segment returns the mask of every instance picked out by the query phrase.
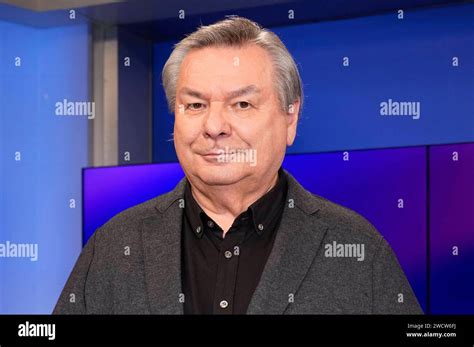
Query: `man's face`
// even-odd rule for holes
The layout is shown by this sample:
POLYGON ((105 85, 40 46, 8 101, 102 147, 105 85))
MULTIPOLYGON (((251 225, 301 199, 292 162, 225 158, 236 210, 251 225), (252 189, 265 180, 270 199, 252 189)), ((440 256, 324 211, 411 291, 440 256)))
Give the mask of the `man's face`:
POLYGON ((293 143, 296 131, 297 118, 299 103, 294 104, 292 114, 283 112, 276 93, 272 63, 267 52, 257 45, 247 45, 240 48, 232 47, 210 47, 191 51, 182 62, 178 78, 175 111, 174 142, 179 161, 189 179, 197 178, 208 185, 232 185, 246 179, 256 182, 277 172, 284 157, 286 146, 293 143))

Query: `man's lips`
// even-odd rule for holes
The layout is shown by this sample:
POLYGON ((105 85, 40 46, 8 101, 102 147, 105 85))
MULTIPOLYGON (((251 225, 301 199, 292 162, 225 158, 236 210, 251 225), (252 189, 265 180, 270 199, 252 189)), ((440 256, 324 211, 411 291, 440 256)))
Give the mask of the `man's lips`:
POLYGON ((215 156, 222 155, 226 151, 217 149, 218 150, 212 150, 208 151, 198 152, 199 155, 206 156, 215 156))
POLYGON ((214 164, 219 162, 219 158, 220 158, 222 154, 214 152, 207 152, 209 153, 201 154, 201 156, 205 162, 213 163, 215 163, 214 164))
POLYGON ((203 159, 204 160, 211 163, 219 163, 220 161, 220 159, 225 151, 223 150, 212 150, 210 151, 209 151, 198 153, 203 159))

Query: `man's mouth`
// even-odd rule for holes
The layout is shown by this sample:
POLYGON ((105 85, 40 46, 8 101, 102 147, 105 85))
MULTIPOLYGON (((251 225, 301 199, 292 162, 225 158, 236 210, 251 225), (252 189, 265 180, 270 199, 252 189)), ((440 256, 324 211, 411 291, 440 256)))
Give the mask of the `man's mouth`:
POLYGON ((201 152, 198 152, 200 155, 208 157, 206 156, 209 156, 210 157, 222 155, 226 151, 223 149, 214 149, 210 150, 201 152))

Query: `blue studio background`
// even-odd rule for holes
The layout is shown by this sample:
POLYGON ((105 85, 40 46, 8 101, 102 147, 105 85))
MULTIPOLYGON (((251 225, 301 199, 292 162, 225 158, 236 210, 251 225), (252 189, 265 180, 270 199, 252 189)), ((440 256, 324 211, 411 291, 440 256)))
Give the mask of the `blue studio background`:
POLYGON ((88 25, 82 25, 45 29, 31 27, 0 21, 0 238, 0 242, 38 244, 38 261, 31 261, 27 258, 0 258, 0 313, 50 313, 64 284, 65 275, 69 273, 81 249, 81 169, 88 164, 88 132, 87 118, 79 117, 61 118, 55 115, 55 103, 64 99, 75 100, 89 100, 88 62, 89 52, 88 25))
MULTIPOLYGON (((64 99, 82 101, 90 100, 91 25, 86 23, 45 28, 3 20, 5 5, 0 6, 0 242, 33 243, 38 245, 38 260, 0 257, 0 313, 50 313, 85 242, 93 231, 120 210, 161 193, 180 175, 171 135, 173 131, 173 115, 168 112, 161 81, 161 70, 175 43, 201 23, 206 24, 222 19, 226 14, 238 14, 254 19, 277 33, 293 55, 299 67, 304 84, 305 102, 296 142, 288 151, 285 166, 308 189, 363 214, 380 230, 395 250, 425 312, 436 313, 474 313, 474 236, 474 186, 471 182, 474 169, 474 4, 454 3, 446 6, 406 9, 401 20, 393 4, 407 5, 409 1, 333 1, 294 1, 291 6, 302 21, 288 22, 288 1, 280 0, 262 10, 257 8, 196 15, 183 22, 173 18, 159 21, 119 26, 119 62, 126 56, 139 63, 126 68, 119 65, 119 164, 151 164, 89 169, 91 148, 89 122, 86 117, 57 117, 53 104, 64 99), (420 103, 420 118, 380 115, 380 104, 389 100, 420 103), (132 153, 132 162, 124 163, 121 155, 126 149, 132 153), (460 247, 459 257, 453 258, 452 247, 460 247), (166 177, 166 182, 154 182, 155 176, 166 177), (399 198, 404 200, 404 210, 399 209, 399 198), (83 206, 83 194, 89 205, 83 206), (151 143, 143 142, 149 135, 151 143)), ((103 10, 105 20, 120 13, 112 6, 103 10)), ((417 0, 417 4, 439 4, 443 1, 417 0)), ((101 9, 89 10, 85 8, 83 14, 100 14, 101 9)), ((210 1, 205 0, 201 9, 211 9, 210 1)), ((173 12, 173 1, 164 1, 173 12)))

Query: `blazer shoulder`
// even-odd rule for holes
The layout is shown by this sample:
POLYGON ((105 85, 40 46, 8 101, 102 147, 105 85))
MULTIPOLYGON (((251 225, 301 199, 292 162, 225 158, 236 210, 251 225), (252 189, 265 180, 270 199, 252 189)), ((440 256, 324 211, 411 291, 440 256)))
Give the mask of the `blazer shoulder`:
POLYGON ((133 237, 137 233, 142 222, 151 218, 159 218, 162 212, 182 196, 182 191, 183 181, 181 181, 173 190, 164 194, 155 197, 139 204, 133 206, 115 215, 95 231, 97 240, 99 242, 106 238, 109 241, 119 240, 125 238, 133 237))
POLYGON ((340 236, 342 238, 357 240, 366 242, 379 243, 383 237, 371 222, 365 217, 359 213, 345 206, 332 201, 317 194, 311 193, 313 199, 315 199, 320 208, 317 214, 317 218, 323 219, 328 226, 331 234, 340 236))
POLYGON ((360 214, 349 208, 309 191, 300 184, 290 173, 285 170, 289 184, 288 196, 295 199, 295 203, 306 215, 316 219, 327 227, 329 235, 348 242, 380 243, 383 238, 371 222, 360 214))

